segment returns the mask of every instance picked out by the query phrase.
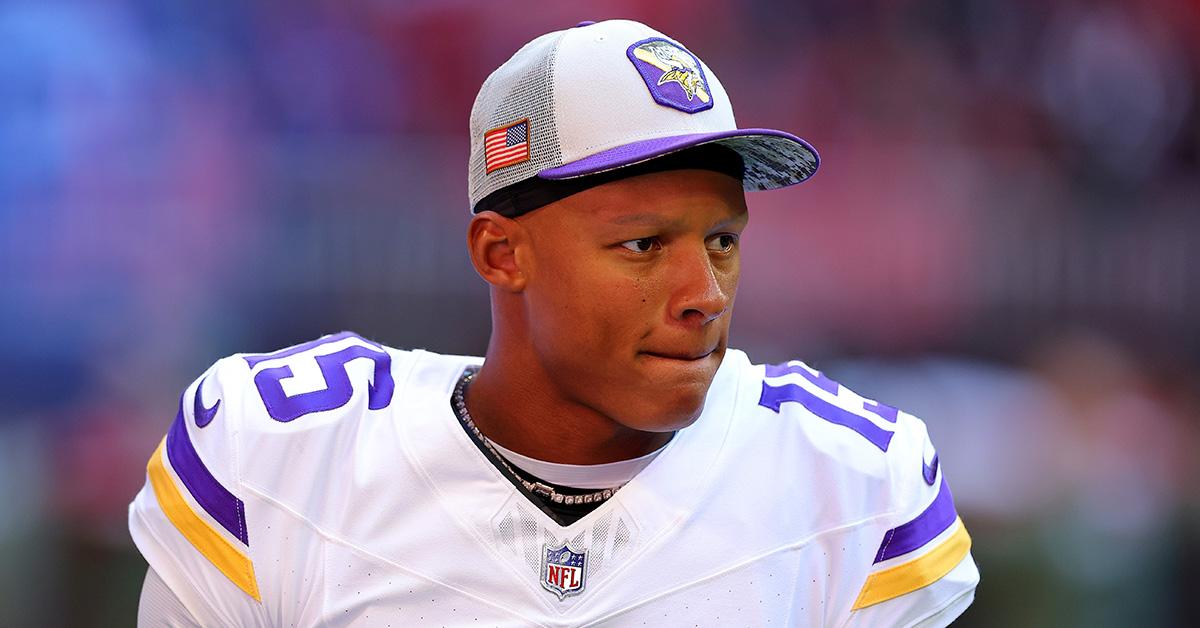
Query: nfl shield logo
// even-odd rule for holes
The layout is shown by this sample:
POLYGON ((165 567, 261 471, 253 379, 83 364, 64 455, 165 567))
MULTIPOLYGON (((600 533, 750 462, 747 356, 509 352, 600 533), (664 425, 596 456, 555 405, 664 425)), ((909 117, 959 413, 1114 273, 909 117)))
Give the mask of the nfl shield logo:
POLYGON ((581 593, 585 587, 587 564, 586 551, 575 552, 565 544, 557 547, 543 545, 543 558, 541 572, 541 585, 547 590, 557 595, 560 600, 581 593))

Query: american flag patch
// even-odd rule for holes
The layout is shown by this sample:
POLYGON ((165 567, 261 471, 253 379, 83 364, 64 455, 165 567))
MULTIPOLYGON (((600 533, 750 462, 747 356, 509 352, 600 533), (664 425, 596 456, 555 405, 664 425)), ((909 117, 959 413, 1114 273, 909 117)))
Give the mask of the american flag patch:
POLYGON ((490 173, 497 169, 530 160, 529 137, 529 119, 523 119, 509 125, 497 128, 486 132, 484 136, 484 151, 486 172, 490 173))

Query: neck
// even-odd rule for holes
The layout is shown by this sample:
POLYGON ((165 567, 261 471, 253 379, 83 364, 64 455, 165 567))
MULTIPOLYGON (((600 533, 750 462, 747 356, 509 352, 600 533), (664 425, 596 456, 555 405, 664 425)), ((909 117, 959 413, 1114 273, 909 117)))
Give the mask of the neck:
POLYGON ((672 433, 647 432, 629 428, 590 407, 567 398, 555 386, 553 381, 535 359, 525 359, 517 352, 501 350, 494 341, 489 347, 485 363, 467 390, 466 401, 471 417, 482 434, 505 448, 526 456, 547 462, 581 465, 603 464, 636 458, 657 450, 670 440, 672 433))

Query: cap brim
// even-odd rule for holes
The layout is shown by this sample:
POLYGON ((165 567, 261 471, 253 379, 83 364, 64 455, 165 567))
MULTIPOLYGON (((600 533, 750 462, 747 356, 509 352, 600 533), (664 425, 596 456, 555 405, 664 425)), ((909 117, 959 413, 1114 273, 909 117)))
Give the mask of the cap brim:
POLYGON ((681 135, 640 141, 607 150, 564 165, 539 172, 538 177, 551 180, 566 179, 600 173, 641 163, 688 148, 705 144, 718 144, 728 147, 741 155, 745 166, 743 186, 746 191, 774 189, 799 183, 811 177, 819 167, 819 155, 806 141, 789 133, 768 129, 735 129, 728 131, 681 135))

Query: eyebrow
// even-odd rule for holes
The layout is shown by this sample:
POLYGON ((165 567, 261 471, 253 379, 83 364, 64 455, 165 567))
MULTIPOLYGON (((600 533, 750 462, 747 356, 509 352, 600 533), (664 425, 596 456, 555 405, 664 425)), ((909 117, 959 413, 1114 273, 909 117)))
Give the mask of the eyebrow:
POLYGON ((677 221, 672 221, 666 220, 657 214, 649 212, 644 212, 633 214, 626 214, 615 217, 608 220, 611 224, 626 225, 642 225, 655 226, 669 224, 677 221))
POLYGON ((737 224, 746 225, 749 221, 749 212, 743 212, 720 222, 713 226, 714 229, 724 228, 733 225, 739 225, 737 224))
MULTIPOLYGON (((638 213, 621 215, 608 220, 609 224, 622 225, 634 225, 643 226, 664 227, 679 224, 682 220, 675 220, 665 219, 659 215, 651 212, 638 213)), ((713 228, 722 228, 730 225, 748 222, 748 216, 745 212, 721 221, 713 226, 713 228)))

